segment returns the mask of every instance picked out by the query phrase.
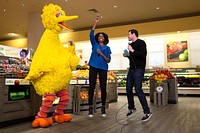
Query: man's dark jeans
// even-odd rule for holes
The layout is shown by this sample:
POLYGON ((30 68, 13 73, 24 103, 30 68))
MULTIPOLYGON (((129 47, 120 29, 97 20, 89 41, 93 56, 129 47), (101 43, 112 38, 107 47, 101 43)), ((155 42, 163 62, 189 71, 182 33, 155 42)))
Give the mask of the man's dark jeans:
POLYGON ((129 109, 134 109, 135 107, 133 92, 133 87, 135 87, 135 91, 138 97, 143 109, 144 114, 148 114, 150 113, 150 109, 149 109, 145 94, 144 93, 142 89, 142 83, 144 75, 145 70, 143 69, 137 69, 135 70, 129 70, 128 73, 126 83, 126 90, 128 102, 128 109, 131 110, 129 109))

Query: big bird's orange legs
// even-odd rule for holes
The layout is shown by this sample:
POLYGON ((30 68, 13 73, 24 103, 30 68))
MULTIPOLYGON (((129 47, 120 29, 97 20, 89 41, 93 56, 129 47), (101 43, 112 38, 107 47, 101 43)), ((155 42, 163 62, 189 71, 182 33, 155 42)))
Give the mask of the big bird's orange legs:
POLYGON ((32 123, 32 127, 47 127, 52 125, 53 123, 52 119, 48 118, 46 118, 47 116, 47 114, 52 106, 53 102, 55 98, 55 95, 51 94, 47 94, 49 95, 44 95, 44 100, 41 107, 40 106, 40 110, 37 115, 36 118, 32 123))
POLYGON ((68 114, 64 114, 64 110, 65 110, 68 103, 69 99, 68 93, 66 89, 64 89, 60 91, 56 94, 57 97, 61 97, 60 98, 57 108, 54 113, 54 116, 52 117, 53 119, 53 121, 60 123, 62 123, 70 121, 72 118, 72 116, 68 114))
POLYGON ((66 89, 64 89, 60 91, 56 94, 57 95, 51 94, 44 95, 44 100, 41 107, 40 106, 40 110, 37 115, 35 120, 32 123, 32 127, 47 127, 52 125, 54 120, 54 122, 62 123, 70 121, 72 118, 72 116, 68 114, 64 114, 64 110, 65 110, 68 103, 69 99, 68 93, 66 89), (60 98, 59 101, 57 108, 55 111, 53 116, 52 119, 48 118, 47 119, 47 114, 52 106, 53 102, 56 96, 60 98), (52 120, 53 118, 53 122, 52 120))

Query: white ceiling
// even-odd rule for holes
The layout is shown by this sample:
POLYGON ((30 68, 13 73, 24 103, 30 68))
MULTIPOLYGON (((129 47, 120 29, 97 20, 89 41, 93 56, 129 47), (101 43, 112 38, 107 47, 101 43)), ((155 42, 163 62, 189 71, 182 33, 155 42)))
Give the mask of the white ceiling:
POLYGON ((195 16, 200 16, 200 0, 0 0, 0 41, 27 37, 28 23, 28 18, 29 14, 37 12, 41 12, 44 5, 51 3, 57 4, 63 8, 67 15, 77 15, 80 17, 72 21, 68 21, 67 25, 71 27, 74 31, 78 31, 87 29, 91 28, 94 21, 95 16, 98 14, 103 17, 97 27, 105 27, 136 23, 168 19, 184 17, 195 16), (11 36, 7 33, 16 33, 18 36, 11 36), (87 10, 94 9, 98 11, 97 13, 92 11, 87 10), (116 4, 117 8, 113 8, 116 4), (159 9, 155 8, 159 7, 159 9))

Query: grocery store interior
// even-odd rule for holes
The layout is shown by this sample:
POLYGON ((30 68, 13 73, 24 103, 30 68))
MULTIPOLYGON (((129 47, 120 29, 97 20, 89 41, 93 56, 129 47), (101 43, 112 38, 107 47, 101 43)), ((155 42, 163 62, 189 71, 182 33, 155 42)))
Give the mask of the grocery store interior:
MULTIPOLYGON (((200 1, 196 0, 176 0, 172 1, 166 0, 128 0, 124 1, 120 0, 103 0, 99 1, 89 0, 81 0, 77 1, 73 0, 36 0, 32 1, 22 0, 0 0, 0 19, 2 20, 0 32, 0 133, 44 133, 48 132, 57 133, 84 133, 88 132, 107 133, 168 133, 199 133, 200 129, 200 70, 200 44, 200 1), (29 72, 32 59, 45 29, 42 23, 41 15, 43 7, 51 3, 58 5, 66 12, 67 16, 76 15, 79 17, 66 22, 66 25, 73 29, 71 31, 64 29, 59 33, 59 39, 63 46, 69 48, 69 41, 75 42, 75 51, 80 60, 75 70, 72 71, 72 76, 66 89, 69 95, 69 101, 64 112, 72 116, 72 120, 61 124, 55 123, 48 127, 43 128, 41 127, 33 128, 32 123, 39 110, 44 98, 36 93, 34 86, 25 78, 29 72), (127 35, 129 29, 137 29, 139 33, 139 38, 146 42, 147 50, 146 68, 142 84, 142 88, 146 96, 148 104, 153 114, 151 118, 146 122, 142 121, 143 111, 138 98, 134 91, 134 100, 137 111, 130 117, 126 117, 128 109, 126 90, 126 80, 129 64, 129 60, 123 57, 123 51, 127 49, 128 43, 127 35), (100 16, 100 20, 96 27, 95 33, 100 32, 106 32, 109 36, 109 41, 108 45, 112 52, 108 70, 107 89, 106 111, 107 115, 104 119, 101 115, 101 92, 97 82, 96 88, 94 94, 94 118, 88 118, 89 103, 88 105, 89 75, 89 66, 85 63, 89 61, 91 53, 91 46, 89 34, 96 16, 100 16), (159 85, 158 81, 163 81, 159 85)), ((58 97, 53 103, 52 107, 46 117, 51 118, 60 101, 58 97)))

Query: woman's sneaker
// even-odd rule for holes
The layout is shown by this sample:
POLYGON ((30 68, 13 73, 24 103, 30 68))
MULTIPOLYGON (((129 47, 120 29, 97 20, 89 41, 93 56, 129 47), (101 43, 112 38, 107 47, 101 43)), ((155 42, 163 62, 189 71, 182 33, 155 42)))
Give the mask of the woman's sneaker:
POLYGON ((87 115, 91 118, 93 118, 93 114, 91 114, 87 115))
POLYGON ((136 112, 136 108, 132 109, 130 109, 127 114, 126 116, 129 117, 134 113, 136 112))
POLYGON ((93 107, 89 107, 89 117, 92 118, 93 116, 93 107))
POLYGON ((103 105, 101 109, 102 115, 102 117, 106 117, 105 105, 104 107, 103 105))
POLYGON ((152 112, 148 113, 150 114, 144 114, 143 119, 142 117, 142 121, 147 121, 151 118, 152 114, 152 112))

